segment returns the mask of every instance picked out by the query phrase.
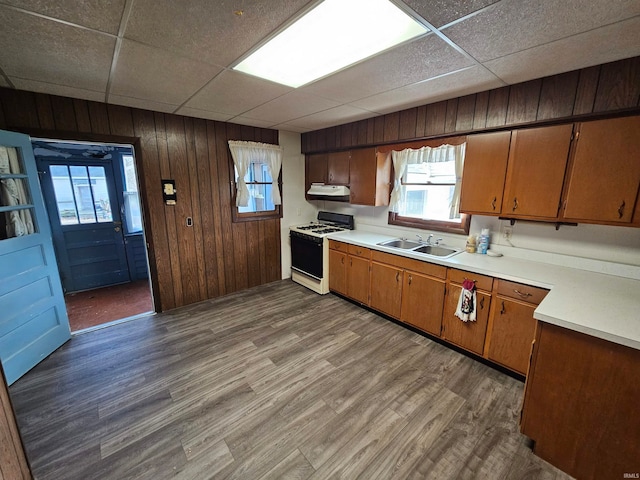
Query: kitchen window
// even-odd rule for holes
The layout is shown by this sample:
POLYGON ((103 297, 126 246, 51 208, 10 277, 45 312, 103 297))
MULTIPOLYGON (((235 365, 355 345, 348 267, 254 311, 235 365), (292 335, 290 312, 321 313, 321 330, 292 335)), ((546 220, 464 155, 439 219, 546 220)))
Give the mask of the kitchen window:
POLYGON ((229 141, 233 162, 233 169, 235 181, 233 213, 232 217, 234 222, 255 220, 274 217, 281 217, 281 199, 280 195, 281 177, 280 173, 281 161, 281 147, 274 145, 251 142, 229 141), (273 172, 276 172, 275 181, 273 172))
POLYGON ((389 220, 390 224, 454 233, 469 233, 470 215, 460 214, 459 208, 461 181, 466 142, 458 140, 464 136, 457 139, 449 139, 450 143, 441 143, 436 146, 423 146, 417 149, 409 148, 391 151, 394 167, 394 188, 392 193, 389 220))

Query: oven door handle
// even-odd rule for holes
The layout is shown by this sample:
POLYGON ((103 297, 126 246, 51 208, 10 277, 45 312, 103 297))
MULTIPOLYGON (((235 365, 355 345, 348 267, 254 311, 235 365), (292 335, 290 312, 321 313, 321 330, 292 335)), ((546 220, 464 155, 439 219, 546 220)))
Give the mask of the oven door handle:
POLYGON ((292 265, 291 269, 296 271, 300 273, 313 278, 317 280, 321 281, 324 280, 320 277, 318 277, 307 272, 303 270, 293 266, 292 265))

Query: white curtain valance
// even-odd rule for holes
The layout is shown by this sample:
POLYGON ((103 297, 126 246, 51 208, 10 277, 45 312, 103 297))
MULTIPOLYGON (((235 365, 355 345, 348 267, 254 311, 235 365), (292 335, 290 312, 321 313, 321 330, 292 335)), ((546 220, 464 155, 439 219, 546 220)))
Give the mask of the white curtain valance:
POLYGON ((228 143, 238 175, 237 183, 236 206, 247 206, 249 201, 250 192, 246 184, 245 178, 251 163, 263 163, 268 166, 272 180, 272 187, 271 194, 274 205, 281 205, 281 197, 277 179, 279 177, 282 161, 282 148, 277 145, 256 142, 228 140, 228 143))
POLYGON ((455 161, 455 173, 456 179, 453 198, 450 207, 451 218, 457 218, 459 215, 459 208, 462 174, 466 143, 457 145, 452 145, 446 144, 436 147, 430 147, 426 146, 419 149, 406 149, 399 151, 392 151, 392 158, 395 172, 394 179, 394 184, 390 201, 390 212, 400 213, 404 211, 404 207, 406 186, 401 183, 404 176, 408 165, 425 163, 426 164, 434 164, 442 162, 455 161))

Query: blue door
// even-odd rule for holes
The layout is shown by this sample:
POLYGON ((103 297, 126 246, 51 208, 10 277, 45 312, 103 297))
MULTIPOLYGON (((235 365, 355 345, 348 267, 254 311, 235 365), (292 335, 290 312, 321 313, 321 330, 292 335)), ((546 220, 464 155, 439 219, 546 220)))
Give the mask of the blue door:
POLYGON ((68 293, 109 286, 131 281, 114 175, 114 169, 109 154, 107 159, 86 158, 78 154, 64 158, 49 157, 40 153, 44 149, 36 148, 38 168, 40 172, 43 192, 47 207, 64 291, 68 293))
POLYGON ((52 236, 38 180, 37 170, 29 136, 0 130, 0 357, 8 384, 12 383, 64 343, 70 339, 70 329, 52 241, 52 236))

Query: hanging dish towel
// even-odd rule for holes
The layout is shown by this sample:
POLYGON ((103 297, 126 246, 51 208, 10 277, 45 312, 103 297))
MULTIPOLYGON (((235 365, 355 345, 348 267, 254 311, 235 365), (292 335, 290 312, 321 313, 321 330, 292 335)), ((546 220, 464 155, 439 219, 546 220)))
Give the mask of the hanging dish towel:
POLYGON ((475 307, 476 303, 476 294, 475 283, 471 280, 464 280, 462 288, 455 313, 456 316, 465 322, 476 321, 476 311, 475 307))

